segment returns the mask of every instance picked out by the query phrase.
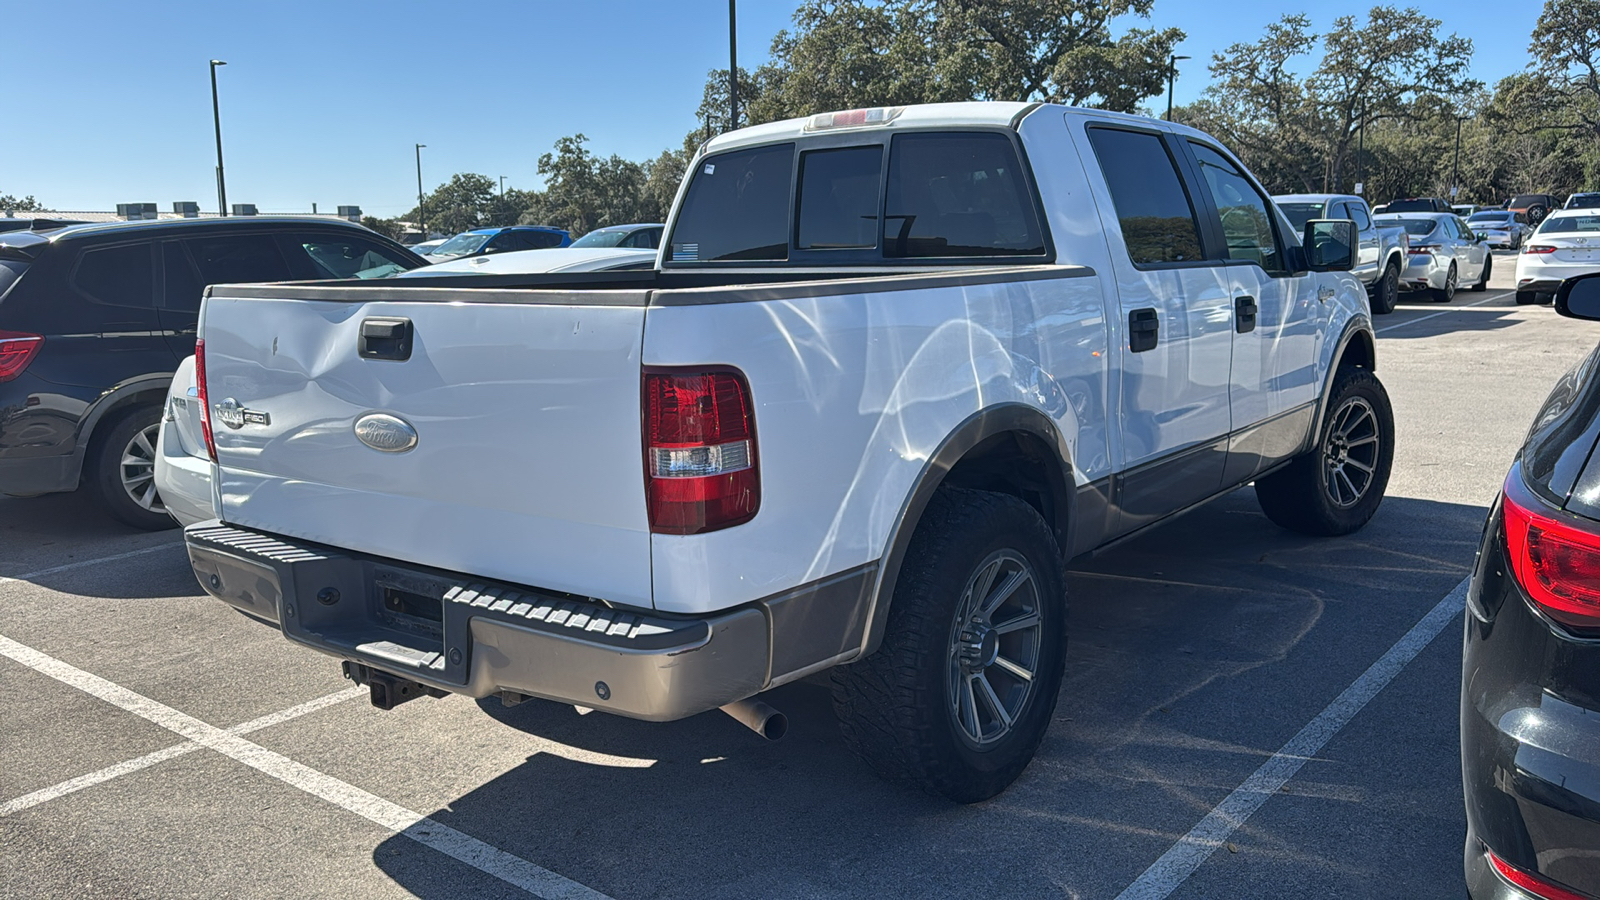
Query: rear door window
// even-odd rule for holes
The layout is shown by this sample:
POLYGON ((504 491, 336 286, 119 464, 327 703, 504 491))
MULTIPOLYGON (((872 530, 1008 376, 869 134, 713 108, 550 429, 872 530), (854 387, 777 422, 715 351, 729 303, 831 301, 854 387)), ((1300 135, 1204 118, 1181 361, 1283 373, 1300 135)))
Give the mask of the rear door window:
POLYGON ((229 283, 253 283, 289 280, 293 276, 275 242, 268 234, 220 236, 190 239, 186 244, 197 267, 204 286, 229 283))
POLYGON ((154 270, 151 241, 144 241, 134 244, 90 249, 79 258, 73 277, 73 284, 79 291, 98 303, 110 306, 145 308, 154 308, 154 270))
POLYGON ((1195 262, 1203 259, 1195 210, 1162 138, 1156 134, 1105 128, 1091 128, 1088 135, 1105 177, 1129 257, 1136 266, 1195 262))
POLYGON ((875 247, 878 239, 879 190, 883 150, 881 145, 865 147, 819 150, 803 153, 801 157, 797 206, 796 248, 803 250, 857 249, 875 247))
POLYGON ((560 247, 563 238, 559 233, 540 231, 524 231, 519 233, 524 249, 546 249, 560 247))
POLYGON ((203 295, 203 285, 182 243, 175 241, 165 241, 163 245, 163 308, 170 310, 179 310, 192 313, 198 311, 203 295))
POLYGON ((739 150, 707 157, 697 164, 671 239, 671 261, 692 263, 714 261, 780 261, 788 259, 788 222, 795 147, 792 143, 739 150))
POLYGON ((885 201, 883 254, 891 258, 926 258, 1044 255, 1047 251, 1042 229, 1013 142, 999 133, 962 133, 954 134, 896 134, 891 145, 885 201))
POLYGON ((1352 202, 1347 204, 1350 215, 1359 230, 1366 231, 1372 227, 1372 221, 1363 203, 1352 202))

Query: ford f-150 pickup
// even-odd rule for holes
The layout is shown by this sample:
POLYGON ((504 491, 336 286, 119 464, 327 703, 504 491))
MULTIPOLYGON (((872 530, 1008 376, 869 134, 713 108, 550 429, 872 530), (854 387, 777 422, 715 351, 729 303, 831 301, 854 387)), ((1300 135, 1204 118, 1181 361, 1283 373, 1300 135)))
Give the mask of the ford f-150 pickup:
POLYGON ((1354 223, 1311 219, 1297 235, 1238 159, 1205 133, 1147 118, 1041 104, 972 103, 844 111, 751 127, 711 139, 690 165, 653 271, 212 287, 204 306, 196 362, 196 398, 215 473, 214 518, 185 529, 191 565, 207 592, 341 663, 382 708, 423 694, 554 700, 641 719, 668 721, 723 707, 769 735, 783 724, 757 694, 829 669, 845 743, 878 772, 966 803, 998 794, 1028 765, 1052 718, 1067 650, 1064 568, 1070 560, 1250 482, 1271 520, 1308 534, 1345 535, 1368 522, 1385 492, 1395 439, 1363 286, 1353 277, 1354 223))

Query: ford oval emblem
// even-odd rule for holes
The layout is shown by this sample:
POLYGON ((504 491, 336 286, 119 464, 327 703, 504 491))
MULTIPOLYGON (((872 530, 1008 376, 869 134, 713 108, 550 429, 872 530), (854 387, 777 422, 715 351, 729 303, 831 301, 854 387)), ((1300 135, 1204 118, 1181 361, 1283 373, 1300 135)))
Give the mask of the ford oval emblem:
POLYGON ((414 427, 399 417, 383 413, 370 413, 360 417, 354 424, 354 433, 361 442, 378 451, 389 453, 398 453, 408 451, 417 445, 418 435, 414 427))

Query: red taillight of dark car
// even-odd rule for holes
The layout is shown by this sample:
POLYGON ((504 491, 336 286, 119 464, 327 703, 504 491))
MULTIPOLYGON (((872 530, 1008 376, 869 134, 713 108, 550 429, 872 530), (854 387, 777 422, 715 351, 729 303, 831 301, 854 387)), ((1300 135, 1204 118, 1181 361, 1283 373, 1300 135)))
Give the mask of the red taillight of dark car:
POLYGON ((1589 900, 1586 896, 1573 891, 1540 876, 1522 870, 1509 864, 1493 853, 1489 851, 1488 858, 1496 872, 1509 883, 1543 900, 1589 900))
POLYGON ((1519 473, 1514 471, 1506 483, 1503 507, 1507 550, 1516 580, 1541 611, 1556 622, 1585 633, 1600 629, 1600 536, 1567 514, 1550 510, 1521 483, 1519 473))
POLYGON ((212 427, 211 409, 208 400, 204 339, 196 341, 194 374, 197 390, 197 400, 201 408, 200 420, 203 439, 210 458, 215 462, 217 457, 212 427))
POLYGON ((647 372, 644 377, 645 466, 649 521, 652 532, 683 535, 708 532, 750 521, 759 509, 760 486, 750 389, 742 373, 728 369, 690 372, 664 371, 647 372))
POLYGON ((0 382, 9 381, 21 375, 37 354, 44 341, 43 335, 0 330, 0 382))

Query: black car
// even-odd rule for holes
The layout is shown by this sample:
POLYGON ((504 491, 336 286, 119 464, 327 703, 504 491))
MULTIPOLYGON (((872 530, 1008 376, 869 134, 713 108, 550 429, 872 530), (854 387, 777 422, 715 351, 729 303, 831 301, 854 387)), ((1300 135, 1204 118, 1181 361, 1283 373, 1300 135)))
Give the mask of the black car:
MULTIPOLYGON (((1600 350, 1600 346, 1561 381, 1543 405, 1489 518, 1468 593, 1461 705, 1461 743, 1468 830, 1464 866, 1470 894, 1479 900, 1536 897, 1564 900, 1600 897, 1600 457, 1593 453, 1600 435, 1600 350)), ((1557 311, 1578 318, 1600 320, 1600 272, 1565 281, 1557 295, 1557 311)))
POLYGON ((1428 212, 1453 213, 1454 211, 1448 202, 1439 198, 1397 198, 1389 203, 1385 209, 1385 213, 1416 212, 1428 212))
POLYGON ((403 246, 360 226, 329 219, 242 217, 81 225, 41 233, 22 231, 0 234, 0 493, 24 497, 88 487, 119 520, 143 528, 165 528, 174 524, 161 505, 153 484, 154 452, 162 406, 177 363, 193 353, 198 313, 204 287, 208 284, 382 276, 426 264, 403 246))

